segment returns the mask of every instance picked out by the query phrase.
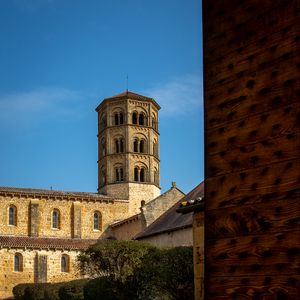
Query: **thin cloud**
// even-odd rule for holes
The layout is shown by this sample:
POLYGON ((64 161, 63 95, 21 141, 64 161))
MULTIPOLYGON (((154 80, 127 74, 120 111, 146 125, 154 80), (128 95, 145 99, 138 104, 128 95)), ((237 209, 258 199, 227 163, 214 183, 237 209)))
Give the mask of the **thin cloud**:
POLYGON ((80 116, 82 109, 84 97, 80 92, 62 88, 44 88, 30 91, 0 95, 0 122, 11 123, 25 122, 29 123, 34 120, 48 119, 55 117, 65 117, 77 115, 80 116))
POLYGON ((177 78, 169 82, 155 86, 145 91, 145 94, 153 98, 159 103, 162 108, 161 113, 169 116, 188 114, 196 109, 200 109, 202 105, 203 101, 202 99, 203 95, 202 88, 202 79, 200 76, 192 75, 187 75, 180 78, 177 78))

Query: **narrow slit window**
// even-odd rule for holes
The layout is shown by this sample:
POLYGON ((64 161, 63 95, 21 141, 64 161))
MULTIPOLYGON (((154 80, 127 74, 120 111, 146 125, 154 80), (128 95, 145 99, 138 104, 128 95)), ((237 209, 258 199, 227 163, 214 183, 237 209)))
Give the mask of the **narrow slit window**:
POLYGON ((134 141, 134 152, 138 152, 138 141, 136 138, 134 141))
POLYGON ((69 272, 69 256, 67 255, 62 255, 61 260, 61 272, 66 273, 64 272, 69 272))
POLYGON ((22 255, 20 253, 16 253, 18 254, 15 254, 14 259, 14 271, 17 272, 21 272, 23 268, 23 262, 22 255))
POLYGON ((17 215, 17 210, 15 206, 11 205, 9 208, 8 214, 9 216, 8 215, 9 223, 8 221, 9 225, 11 225, 16 226, 17 222, 16 223, 17 215))
POLYGON ((100 212, 96 211, 95 213, 94 211, 94 230, 101 230, 101 216, 100 212))
POLYGON ((123 113, 120 113, 119 118, 120 123, 119 121, 120 125, 121 125, 125 122, 124 121, 123 113))
POLYGON ((139 125, 144 125, 144 116, 145 115, 141 114, 139 116, 139 125))
POLYGON ((134 112, 132 115, 132 122, 133 124, 137 124, 137 113, 134 112))
POLYGON ((134 168, 134 181, 139 181, 139 169, 138 168, 134 168))
POLYGON ((144 143, 145 145, 144 140, 141 140, 140 143, 140 150, 139 148, 140 152, 140 153, 144 153, 144 143))
POLYGON ((140 182, 145 182, 145 170, 143 167, 140 171, 140 182))
POLYGON ((55 229, 59 229, 60 227, 60 214, 58 210, 56 208, 54 211, 53 209, 52 216, 52 228, 55 229))

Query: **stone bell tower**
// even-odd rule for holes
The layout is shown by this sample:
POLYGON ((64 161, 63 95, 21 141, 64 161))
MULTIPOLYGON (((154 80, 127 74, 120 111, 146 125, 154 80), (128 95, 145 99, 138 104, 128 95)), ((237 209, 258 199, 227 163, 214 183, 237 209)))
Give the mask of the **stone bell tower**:
POLYGON ((127 91, 109 98, 104 99, 96 109, 98 116, 98 192, 104 194, 118 198, 125 199, 129 199, 130 207, 130 214, 138 213, 142 203, 146 203, 160 195, 160 172, 159 149, 158 114, 160 107, 153 99, 127 91))

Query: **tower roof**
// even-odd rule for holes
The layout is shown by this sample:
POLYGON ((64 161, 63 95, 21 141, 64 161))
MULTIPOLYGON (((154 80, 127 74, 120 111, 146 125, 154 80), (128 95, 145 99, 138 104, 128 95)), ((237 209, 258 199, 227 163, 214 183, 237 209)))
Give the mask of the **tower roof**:
POLYGON ((155 105, 158 110, 161 108, 157 102, 152 98, 145 96, 129 91, 125 91, 121 93, 114 96, 109 97, 104 99, 96 109, 97 112, 100 108, 102 106, 108 101, 123 99, 130 99, 144 101, 150 101, 155 105))

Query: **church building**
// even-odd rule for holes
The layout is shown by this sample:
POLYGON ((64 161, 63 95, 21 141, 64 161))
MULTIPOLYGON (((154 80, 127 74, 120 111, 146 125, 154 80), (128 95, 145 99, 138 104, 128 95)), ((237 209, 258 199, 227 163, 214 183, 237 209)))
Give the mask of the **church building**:
MULTIPOLYGON (((171 192, 167 192, 160 196, 160 171, 159 148, 158 113, 160 107, 154 99, 127 91, 116 96, 104 99, 96 109, 98 116, 98 193, 60 191, 13 187, 0 187, 0 298, 12 296, 12 290, 15 285, 22 283, 60 282, 75 279, 79 276, 76 266, 76 257, 81 251, 98 240, 113 237, 113 231, 110 225, 123 220, 128 220, 140 213, 147 203, 157 203, 161 214, 181 198, 184 194, 173 186, 171 192)), ((150 214, 156 209, 151 204, 147 214, 156 217, 160 214, 150 214)))

